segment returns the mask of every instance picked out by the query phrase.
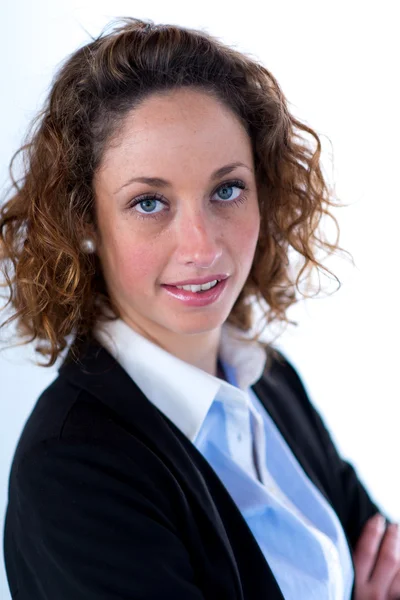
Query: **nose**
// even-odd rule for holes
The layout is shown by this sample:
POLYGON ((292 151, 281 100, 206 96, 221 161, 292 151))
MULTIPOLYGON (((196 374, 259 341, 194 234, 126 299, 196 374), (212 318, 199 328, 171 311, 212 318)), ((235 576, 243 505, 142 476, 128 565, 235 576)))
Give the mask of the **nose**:
POLYGON ((176 249, 178 257, 178 262, 183 265, 192 264, 196 267, 210 269, 218 260, 222 253, 221 244, 219 240, 221 235, 221 223, 217 221, 216 217, 211 215, 207 215, 205 210, 198 209, 192 212, 187 212, 178 219, 176 226, 176 249))

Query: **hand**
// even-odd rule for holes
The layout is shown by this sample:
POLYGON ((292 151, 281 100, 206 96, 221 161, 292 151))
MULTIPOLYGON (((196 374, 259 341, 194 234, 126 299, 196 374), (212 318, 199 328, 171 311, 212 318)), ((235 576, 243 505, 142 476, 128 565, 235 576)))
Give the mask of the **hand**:
POLYGON ((391 524, 385 529, 385 518, 379 514, 368 520, 361 534, 354 552, 355 576, 355 600, 400 600, 400 529, 398 524, 391 524))

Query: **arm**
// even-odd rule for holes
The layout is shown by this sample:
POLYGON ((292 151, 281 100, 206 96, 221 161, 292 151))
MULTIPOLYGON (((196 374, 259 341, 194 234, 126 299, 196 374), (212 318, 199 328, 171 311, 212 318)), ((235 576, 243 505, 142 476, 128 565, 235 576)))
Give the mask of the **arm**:
POLYGON ((98 444, 90 444, 75 440, 53 440, 37 447, 24 458, 17 475, 18 492, 17 527, 22 569, 19 575, 19 599, 24 600, 155 600, 161 598, 177 600, 203 600, 202 595, 194 582, 194 576, 189 556, 172 522, 168 517, 169 503, 165 490, 158 490, 154 482, 154 474, 144 472, 126 455, 98 444))

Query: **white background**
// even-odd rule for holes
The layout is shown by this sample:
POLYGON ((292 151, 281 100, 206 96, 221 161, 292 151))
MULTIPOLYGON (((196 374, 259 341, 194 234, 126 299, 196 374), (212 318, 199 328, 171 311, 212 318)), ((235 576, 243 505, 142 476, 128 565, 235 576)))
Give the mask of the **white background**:
MULTIPOLYGON (((240 3, 210 0, 184 3, 178 0, 138 2, 115 0, 78 1, 64 0, 3 0, 0 10, 1 93, 0 98, 0 185, 6 190, 8 164, 13 152, 18 148, 30 120, 41 107, 56 68, 66 56, 90 39, 86 31, 95 36, 112 17, 132 16, 203 29, 261 61, 279 80, 294 115, 305 121, 322 136, 325 171, 342 201, 350 206, 335 210, 341 229, 341 245, 353 254, 355 267, 341 257, 327 263, 343 282, 340 290, 331 296, 304 302, 294 308, 289 315, 299 323, 297 328, 291 327, 280 337, 279 345, 299 370, 312 398, 327 423, 342 454, 352 461, 376 502, 392 519, 400 520, 399 448, 399 391, 398 378, 399 300, 398 221, 400 216, 399 171, 399 41, 395 2, 271 1, 240 3)), ((27 361, 35 356, 28 348, 0 353, 0 526, 6 508, 9 467, 20 432, 41 390, 54 378, 57 370, 35 367, 27 361)), ((10 599, 2 559, 0 565, 0 599, 10 599)))

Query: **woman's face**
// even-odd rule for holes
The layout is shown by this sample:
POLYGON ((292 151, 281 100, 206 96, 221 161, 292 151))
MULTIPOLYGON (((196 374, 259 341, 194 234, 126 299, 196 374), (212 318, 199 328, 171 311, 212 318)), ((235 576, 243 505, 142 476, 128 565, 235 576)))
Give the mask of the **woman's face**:
POLYGON ((137 330, 159 339, 166 339, 167 335, 184 336, 219 329, 228 316, 249 274, 259 234, 260 220, 251 146, 247 133, 232 114, 212 97, 190 89, 180 89, 164 95, 153 95, 128 115, 118 136, 107 148, 94 181, 98 227, 97 247, 109 293, 125 321, 137 330), (163 286, 200 278, 211 281, 216 275, 228 276, 223 284, 218 284, 218 293, 209 291, 203 297, 218 296, 210 301, 199 298, 203 293, 186 292, 186 299, 178 298, 176 288, 163 286), (212 176, 217 169, 239 162, 243 163, 220 176, 212 176), (166 180, 149 183, 132 180, 145 177, 166 180))

